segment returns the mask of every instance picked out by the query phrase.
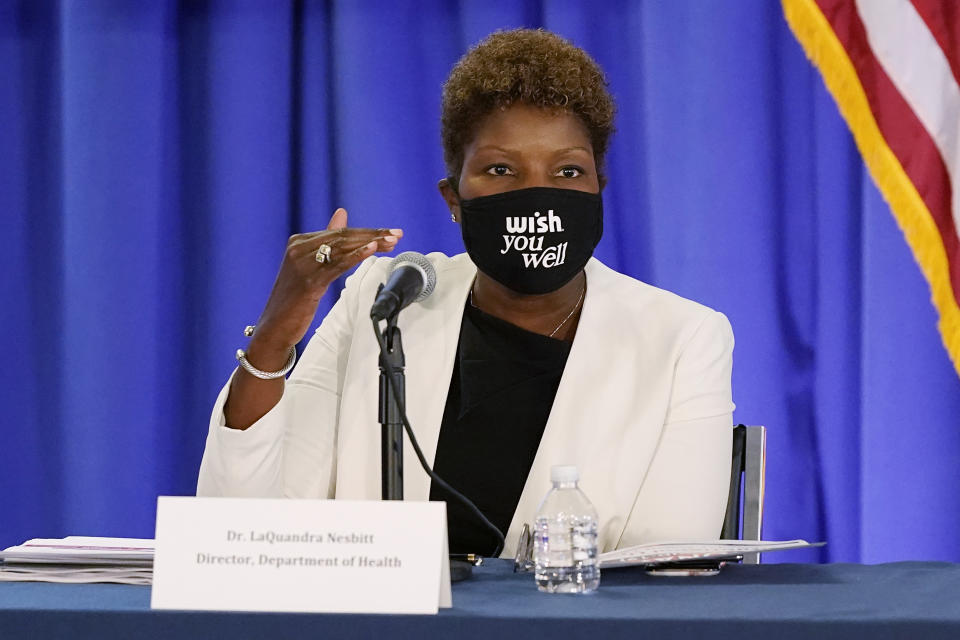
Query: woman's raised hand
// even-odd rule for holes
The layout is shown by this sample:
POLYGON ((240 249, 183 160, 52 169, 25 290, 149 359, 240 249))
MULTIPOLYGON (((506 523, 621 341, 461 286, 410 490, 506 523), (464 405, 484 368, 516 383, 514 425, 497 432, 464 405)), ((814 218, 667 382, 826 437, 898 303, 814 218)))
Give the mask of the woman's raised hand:
MULTIPOLYGON (((320 300, 331 283, 358 263, 377 252, 392 251, 403 233, 401 229, 347 228, 347 211, 340 207, 334 213, 326 230, 290 236, 278 274, 250 345, 254 351, 272 352, 273 356, 279 357, 281 367, 291 348, 301 340, 312 322, 320 300)), ((253 351, 249 358, 253 362, 253 351)), ((258 362, 254 365, 263 368, 258 362)))
MULTIPOLYGON (((334 280, 361 261, 377 252, 390 251, 395 247, 403 231, 399 229, 347 228, 347 211, 340 207, 334 213, 326 230, 291 236, 281 266, 268 300, 246 352, 247 361, 260 370, 275 371, 282 369, 290 356, 290 349, 301 340, 310 326, 321 298, 334 280)), ((283 378, 264 380, 253 376, 240 367, 233 380, 224 408, 226 425, 235 429, 246 429, 269 411, 279 401, 284 389, 283 378)))

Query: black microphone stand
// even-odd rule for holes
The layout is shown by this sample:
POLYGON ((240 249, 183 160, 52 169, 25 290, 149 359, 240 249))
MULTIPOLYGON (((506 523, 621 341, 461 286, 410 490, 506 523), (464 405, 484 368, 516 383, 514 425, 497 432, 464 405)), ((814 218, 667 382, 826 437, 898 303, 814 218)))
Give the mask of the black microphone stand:
MULTIPOLYGON (((403 500, 403 419, 399 410, 398 397, 405 407, 405 361, 400 330, 397 324, 398 310, 386 318, 387 326, 382 334, 385 349, 381 351, 378 361, 380 370, 379 385, 379 402, 378 415, 381 426, 381 458, 382 471, 381 500, 403 500), (394 373, 394 380, 397 393, 394 393, 394 385, 390 385, 390 368, 394 373)), ((467 579, 472 576, 472 563, 463 560, 450 558, 451 580, 455 582, 467 579)), ((382 289, 384 285, 380 285, 378 292, 382 289)))
POLYGON ((397 312, 386 318, 387 325, 383 334, 387 350, 379 355, 379 408, 378 412, 381 432, 382 500, 403 500, 403 424, 393 387, 390 383, 388 365, 393 369, 399 401, 405 404, 405 377, 404 372, 405 360, 402 346, 401 333, 397 325, 397 312))

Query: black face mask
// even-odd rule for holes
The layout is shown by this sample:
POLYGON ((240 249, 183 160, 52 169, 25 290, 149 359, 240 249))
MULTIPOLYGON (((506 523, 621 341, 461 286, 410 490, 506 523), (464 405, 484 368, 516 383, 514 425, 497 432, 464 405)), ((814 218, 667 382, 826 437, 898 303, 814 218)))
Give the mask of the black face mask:
POLYGON ((480 271, 512 290, 526 294, 543 294, 557 290, 578 274, 591 256, 602 234, 602 200, 600 195, 575 190, 544 187, 535 187, 495 194, 461 201, 461 230, 466 250, 480 271))

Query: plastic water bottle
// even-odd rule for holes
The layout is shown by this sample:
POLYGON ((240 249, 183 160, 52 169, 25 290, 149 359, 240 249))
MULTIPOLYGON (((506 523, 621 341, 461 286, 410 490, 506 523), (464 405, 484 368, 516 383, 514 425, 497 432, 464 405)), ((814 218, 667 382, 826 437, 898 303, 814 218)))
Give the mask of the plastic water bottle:
POLYGON ((553 486, 541 503, 536 516, 534 557, 536 582, 539 590, 551 593, 586 593, 594 591, 599 587, 600 571, 597 560, 597 539, 598 517, 595 508, 578 486, 579 475, 575 466, 554 466, 551 470, 551 479, 553 486))

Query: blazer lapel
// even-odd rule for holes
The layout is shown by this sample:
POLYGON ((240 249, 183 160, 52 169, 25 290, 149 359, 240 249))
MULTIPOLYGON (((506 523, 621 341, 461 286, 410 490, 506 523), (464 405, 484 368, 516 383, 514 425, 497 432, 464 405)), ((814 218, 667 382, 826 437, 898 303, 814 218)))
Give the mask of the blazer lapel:
MULTIPOLYGON (((624 342, 609 338, 617 334, 616 282, 610 277, 608 269, 593 258, 586 267, 587 289, 577 331, 540 444, 507 534, 504 556, 513 556, 523 523, 533 523, 540 501, 551 487, 550 468, 558 464, 575 464, 581 475, 580 485, 597 509, 604 527, 599 533, 601 548, 612 548, 621 533, 638 487, 625 478, 617 479, 616 450, 627 444, 621 440, 626 425, 630 425, 634 418, 637 372, 626 367, 617 352, 625 348, 624 342)), ((635 465, 648 466, 650 458, 639 451, 633 460, 635 465)))
MULTIPOLYGON (((438 285, 433 295, 420 304, 419 313, 399 317, 406 357, 407 409, 409 420, 425 458, 432 468, 458 344, 464 305, 477 270, 464 254, 456 257, 438 270, 438 285)), ((421 467, 409 438, 404 435, 404 498, 408 500, 428 501, 431 480, 421 467)))

